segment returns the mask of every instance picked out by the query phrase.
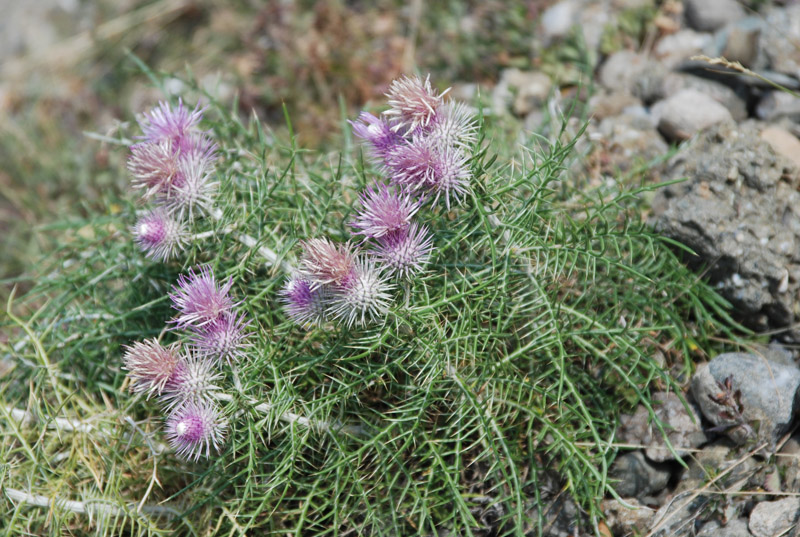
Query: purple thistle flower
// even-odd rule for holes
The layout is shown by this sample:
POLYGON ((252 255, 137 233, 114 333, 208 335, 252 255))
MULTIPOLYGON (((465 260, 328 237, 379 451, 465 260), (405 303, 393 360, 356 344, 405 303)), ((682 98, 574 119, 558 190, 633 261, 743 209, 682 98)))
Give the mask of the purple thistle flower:
POLYGON ((404 277, 408 277, 421 270, 429 261, 432 249, 432 238, 427 228, 416 223, 412 223, 409 228, 394 231, 379 238, 378 243, 372 250, 378 261, 384 264, 390 274, 395 272, 404 277))
POLYGON ((209 161, 200 154, 193 154, 179 160, 178 167, 178 174, 168 190, 161 195, 162 200, 167 208, 182 215, 187 211, 191 219, 195 207, 208 211, 213 203, 214 196, 220 183, 212 180, 212 172, 209 161))
POLYGON ((301 243, 304 250, 301 260, 301 270, 311 283, 313 290, 323 285, 330 284, 340 285, 351 273, 355 264, 356 256, 351 243, 336 244, 325 238, 315 238, 301 243))
POLYGON ((180 328, 203 326, 212 322, 229 313, 235 305, 229 294, 233 282, 231 277, 226 283, 217 282, 209 266, 203 266, 197 274, 191 269, 189 276, 179 275, 178 285, 173 287, 173 293, 169 295, 173 303, 173 308, 180 312, 174 322, 180 328))
POLYGON ((303 326, 320 325, 327 320, 326 310, 330 296, 328 286, 319 286, 315 288, 304 276, 296 275, 287 280, 280 292, 285 311, 294 322, 303 326))
POLYGON ((464 103, 450 101, 442 105, 432 120, 425 134, 445 146, 456 147, 468 150, 477 142, 478 125, 474 118, 474 111, 464 103))
POLYGON ((203 326, 196 328, 190 339, 195 351, 199 356, 224 360, 229 364, 236 362, 243 357, 245 349, 251 345, 246 341, 248 334, 246 330, 251 323, 245 319, 244 314, 236 314, 232 312, 221 317, 203 326))
POLYGON ((395 118, 396 122, 392 127, 396 132, 405 127, 405 134, 412 132, 418 127, 423 127, 427 126, 436 113, 442 101, 443 96, 450 90, 448 89, 440 95, 432 89, 429 74, 423 82, 418 76, 409 77, 405 76, 392 82, 387 95, 390 109, 384 112, 384 115, 395 118))
POLYGON ((124 367, 128 372, 132 381, 131 390, 137 393, 146 393, 148 399, 153 395, 160 395, 175 371, 180 359, 176 343, 165 348, 155 339, 136 342, 130 346, 124 346, 125 352, 123 357, 124 367))
POLYGON ((143 119, 139 122, 145 139, 150 142, 161 142, 166 140, 175 141, 185 136, 195 129, 202 118, 203 110, 199 108, 199 103, 191 113, 183 104, 180 98, 177 107, 173 108, 166 102, 161 102, 148 113, 145 113, 143 119))
POLYGON ((214 393, 220 389, 215 383, 222 378, 221 374, 214 370, 214 363, 200 356, 182 355, 176 365, 172 374, 163 387, 162 399, 167 409, 188 402, 200 403, 208 401, 212 401, 214 393))
POLYGON ((362 110, 357 121, 349 121, 353 128, 354 133, 359 137, 366 141, 370 146, 370 151, 371 155, 381 160, 385 159, 392 149, 397 145, 403 141, 402 136, 396 132, 388 122, 362 110))
POLYGON ((160 208, 156 208, 140 218, 132 229, 135 241, 145 252, 145 256, 164 262, 173 257, 178 251, 183 249, 187 235, 186 229, 183 223, 169 215, 166 211, 160 208))
POLYGON ((357 213, 351 225, 357 229, 356 233, 372 238, 378 238, 390 233, 407 229, 411 221, 411 217, 419 210, 419 202, 413 199, 409 193, 399 193, 383 184, 376 187, 370 186, 360 194, 361 209, 357 213))
POLYGON ((389 292, 393 288, 372 261, 361 258, 356 261, 348 275, 340 284, 331 287, 331 297, 328 312, 332 317, 345 323, 349 326, 355 325, 363 325, 385 315, 388 311, 391 300, 389 292))
POLYGON ((218 147, 215 141, 203 132, 194 132, 188 134, 177 140, 176 147, 180 154, 181 158, 199 158, 206 161, 208 167, 212 166, 214 161, 217 157, 217 151, 218 147))
POLYGON ((223 444, 227 425, 216 406, 208 401, 202 402, 187 402, 170 413, 166 420, 166 435, 171 446, 178 455, 188 460, 198 460, 204 453, 206 458, 210 457, 212 446, 217 453, 223 444))
POLYGON ((394 183, 412 192, 419 192, 434 196, 434 205, 442 196, 449 211, 451 198, 458 199, 466 192, 471 173, 468 163, 469 157, 460 149, 443 145, 428 137, 415 137, 412 141, 395 149, 387 160, 386 170, 394 183))
POLYGON ((145 190, 143 196, 146 200, 157 194, 168 192, 179 173, 179 164, 178 153, 174 150, 172 141, 167 140, 156 143, 141 143, 131 146, 131 155, 128 160, 127 167, 133 177, 132 187, 145 190))

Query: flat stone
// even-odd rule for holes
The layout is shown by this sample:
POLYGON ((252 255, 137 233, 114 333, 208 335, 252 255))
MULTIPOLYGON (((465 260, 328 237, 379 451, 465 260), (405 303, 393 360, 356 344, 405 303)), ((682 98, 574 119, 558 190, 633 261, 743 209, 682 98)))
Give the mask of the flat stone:
POLYGON ((788 131, 780 127, 774 126, 767 126, 761 133, 761 138, 768 142, 775 152, 787 158, 800 170, 800 140, 788 131))
POLYGON ((659 104, 658 110, 654 110, 654 114, 659 117, 658 128, 667 140, 674 141, 686 140, 695 134, 714 125, 728 121, 734 121, 730 111, 711 97, 694 89, 684 89, 659 104))
POLYGON ((692 394, 706 419, 723 430, 734 442, 743 443, 749 440, 768 441, 771 448, 790 427, 796 407, 796 396, 800 382, 800 368, 775 363, 758 356, 742 353, 725 353, 698 368, 691 382, 692 394), (731 392, 740 392, 739 409, 735 403, 719 404, 719 395, 725 391, 720 385, 731 379, 731 392))
POLYGON ((738 518, 729 521, 723 525, 716 521, 710 521, 703 525, 701 529, 697 534, 697 537, 751 537, 752 535, 748 528, 748 523, 746 519, 738 518))
POLYGON ((609 471, 609 476, 619 481, 613 485, 618 494, 622 497, 635 497, 639 498, 660 491, 666 487, 671 476, 670 468, 666 465, 648 461, 641 451, 634 451, 622 455, 616 458, 609 471))
POLYGON ((655 512, 656 511, 642 504, 635 498, 624 499, 626 504, 633 506, 633 508, 628 507, 618 500, 612 498, 604 500, 601 504, 601 509, 606 517, 606 523, 613 533, 617 535, 645 534, 655 512))
POLYGON ((724 26, 741 18, 745 15, 745 11, 736 0, 684 0, 685 13, 687 21, 692 28, 702 31, 714 31, 724 26))
POLYGON ((749 521, 749 530, 756 537, 774 537, 783 534, 795 524, 800 514, 800 498, 796 497, 789 497, 784 499, 758 503, 752 510, 749 521))
MULTIPOLYGON (((695 448, 706 442, 707 438, 701 427, 701 420, 699 412, 695 404, 687 403, 689 410, 685 407, 678 396, 674 393, 657 392, 653 396, 653 404, 655 415, 662 423, 667 434, 667 438, 677 454, 681 457, 689 453, 685 450, 695 448)), ((667 448, 663 435, 651 421, 649 414, 644 406, 640 405, 633 415, 626 415, 621 417, 619 436, 622 442, 648 446, 645 450, 645 455, 650 459, 656 462, 664 462, 675 458, 672 452, 667 448)))

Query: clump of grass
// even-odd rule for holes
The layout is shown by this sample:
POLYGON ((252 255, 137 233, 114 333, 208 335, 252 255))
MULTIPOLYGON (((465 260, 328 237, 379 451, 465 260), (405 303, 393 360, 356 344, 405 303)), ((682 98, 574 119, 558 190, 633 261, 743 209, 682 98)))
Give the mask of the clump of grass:
POLYGON ((195 238, 178 260, 165 264, 144 258, 128 231, 137 210, 129 199, 107 199, 123 210, 64 222, 58 228, 73 239, 42 262, 34 289, 9 303, 3 326, 14 336, 0 350, 14 365, 1 388, 0 485, 8 498, 0 504, 0 527, 8 532, 154 535, 171 529, 183 534, 429 535, 445 530, 470 536, 486 529, 477 512, 491 505, 496 535, 521 535, 542 530, 541 506, 554 494, 566 493, 582 505, 588 527, 599 520, 598 499, 615 492, 607 475, 618 412, 639 402, 650 408, 648 390, 676 388, 667 371, 653 359, 656 349, 666 353, 672 366, 690 366, 690 347, 720 329, 725 303, 679 263, 667 244, 643 225, 635 212, 639 191, 573 191, 563 175, 574 141, 535 139, 511 159, 496 158, 484 124, 469 160, 473 178, 460 207, 423 208, 420 213, 433 233, 435 251, 425 273, 398 285, 398 298, 382 322, 355 329, 327 324, 303 331, 282 310, 280 289, 299 240, 320 236, 347 241, 355 198, 377 175, 357 151, 320 155, 297 145, 287 116, 288 138, 278 138, 255 119, 247 123, 211 102, 206 124, 220 145, 218 217, 195 221, 195 238), (147 338, 176 338, 161 330, 171 316, 167 292, 179 276, 202 262, 221 279, 233 278, 233 295, 246 298, 239 307, 252 321, 250 343, 234 377, 223 381, 237 388, 221 405, 230 419, 227 442, 218 457, 187 464, 166 446, 159 406, 129 393, 122 365, 123 346, 147 338), (25 305, 45 304, 29 313, 25 305))

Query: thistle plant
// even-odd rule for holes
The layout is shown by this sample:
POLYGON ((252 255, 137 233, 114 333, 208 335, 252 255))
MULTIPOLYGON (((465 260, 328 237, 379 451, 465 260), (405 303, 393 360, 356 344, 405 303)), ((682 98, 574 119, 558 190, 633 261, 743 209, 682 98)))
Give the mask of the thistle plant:
POLYGON ((212 100, 203 108, 161 103, 118 141, 121 155, 130 154, 131 189, 107 196, 111 211, 64 223, 71 241, 37 265, 33 289, 9 303, 0 351, 13 366, 3 376, 0 448, 0 484, 8 501, 0 507, 0 528, 37 533, 131 534, 461 535, 542 533, 551 488, 575 499, 584 514, 572 522, 583 535, 600 519, 599 499, 616 494, 607 476, 618 413, 642 403, 653 413, 648 390, 675 384, 652 356, 663 353, 670 369, 690 366, 693 348, 710 349, 713 335, 727 328, 725 302, 679 262, 672 249, 640 222, 640 189, 626 189, 624 181, 606 182, 597 190, 575 189, 565 166, 574 146, 565 134, 510 143, 503 128, 448 98, 432 79, 408 77, 391 86, 384 111, 351 115, 362 146, 340 155, 320 154, 299 146, 290 128, 275 131, 254 117, 249 123, 212 100), (136 224, 152 213, 181 223, 180 240, 157 252, 160 234, 136 224), (189 167, 202 163, 205 191, 182 209, 176 201, 189 167), (480 515, 489 506, 496 512, 490 527, 480 515))

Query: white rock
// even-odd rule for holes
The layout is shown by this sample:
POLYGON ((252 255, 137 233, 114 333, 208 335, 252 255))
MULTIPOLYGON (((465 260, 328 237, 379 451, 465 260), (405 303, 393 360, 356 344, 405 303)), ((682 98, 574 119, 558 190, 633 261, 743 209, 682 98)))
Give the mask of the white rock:
POLYGON ((765 502, 761 502, 754 507, 751 513, 749 523, 749 528, 752 534, 756 537, 773 537, 782 534, 794 525, 800 511, 800 498, 796 497, 789 497, 781 500, 765 502))
POLYGON ((653 113, 659 117, 658 128, 667 139, 673 141, 680 141, 688 139, 696 133, 711 126, 727 121, 734 121, 728 109, 712 98, 696 90, 690 89, 685 89, 658 104, 653 113))

